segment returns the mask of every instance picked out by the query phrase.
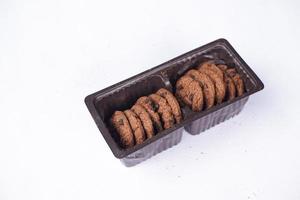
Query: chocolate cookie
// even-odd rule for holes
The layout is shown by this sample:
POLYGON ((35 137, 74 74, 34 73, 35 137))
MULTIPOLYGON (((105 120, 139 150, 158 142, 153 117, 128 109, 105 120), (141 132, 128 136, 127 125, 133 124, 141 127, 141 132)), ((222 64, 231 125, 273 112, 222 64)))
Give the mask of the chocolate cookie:
POLYGON ((122 147, 127 148, 134 146, 134 137, 129 123, 128 120, 125 115, 122 111, 117 111, 112 115, 111 119, 111 123, 117 132, 119 136, 121 145, 122 147))
POLYGON ((216 73, 218 76, 223 78, 224 74, 223 71, 218 68, 215 64, 213 60, 209 60, 211 61, 207 61, 201 64, 198 68, 207 69, 209 69, 216 73))
POLYGON ((175 94, 178 98, 180 102, 182 102, 190 107, 192 106, 192 96, 190 99, 189 96, 187 94, 187 86, 190 85, 191 82, 193 82, 193 79, 189 76, 183 75, 185 76, 180 77, 176 83, 176 94, 175 94))
POLYGON ((234 82, 230 76, 226 73, 226 71, 228 67, 225 65, 217 65, 217 67, 221 69, 224 73, 224 80, 226 84, 226 94, 225 98, 228 100, 231 100, 235 98, 236 94, 236 88, 234 82))
POLYGON ((129 110, 125 110, 124 112, 129 122, 134 136, 135 136, 135 140, 136 144, 142 144, 145 139, 145 134, 144 129, 141 122, 139 118, 133 111, 129 110))
POLYGON ((138 104, 144 107, 145 109, 149 114, 154 125, 154 126, 156 133, 157 133, 163 130, 162 124, 161 123, 159 114, 157 112, 158 109, 149 97, 145 96, 142 97, 141 97, 137 100, 136 104, 138 104))
POLYGON ((244 83, 242 79, 239 74, 238 74, 234 68, 230 68, 232 69, 227 69, 226 72, 227 73, 229 77, 231 77, 235 85, 237 93, 237 96, 240 96, 244 94, 245 90, 244 83))
POLYGON ((159 113, 161 118, 163 122, 163 127, 166 129, 171 128, 174 124, 174 118, 172 112, 172 111, 166 100, 162 97, 156 94, 152 94, 148 96, 150 97, 149 98, 155 103, 158 108, 158 113, 159 113))
POLYGON ((193 81, 188 87, 188 90, 192 92, 193 96, 193 100, 192 109, 194 111, 201 111, 203 109, 204 101, 203 96, 203 92, 201 87, 197 81, 193 81))
POLYGON ((215 88, 213 83, 211 79, 205 74, 199 71, 192 69, 193 70, 189 70, 186 74, 193 78, 194 80, 198 81, 203 90, 205 102, 205 104, 206 110, 214 105, 215 95, 215 88))
POLYGON ((162 88, 155 93, 166 99, 167 102, 171 108, 171 109, 176 121, 176 123, 180 123, 182 119, 182 114, 181 109, 177 100, 174 96, 169 90, 162 88))
POLYGON ((141 105, 137 104, 130 109, 140 118, 140 119, 142 123, 148 139, 154 136, 154 130, 152 121, 149 114, 148 113, 141 105))
POLYGON ((184 75, 178 81, 176 85, 177 87, 176 93, 179 98, 183 100, 182 101, 192 108, 193 111, 201 111, 203 108, 203 92, 201 87, 197 81, 193 80, 190 76, 184 75))
POLYGON ((223 72, 217 67, 213 64, 212 63, 208 64, 207 65, 207 62, 202 65, 201 64, 198 68, 199 71, 204 73, 210 77, 213 82, 215 86, 216 92, 216 101, 217 103, 221 103, 224 99, 225 98, 226 88, 223 78, 223 72), (219 71, 221 71, 221 76, 219 71))

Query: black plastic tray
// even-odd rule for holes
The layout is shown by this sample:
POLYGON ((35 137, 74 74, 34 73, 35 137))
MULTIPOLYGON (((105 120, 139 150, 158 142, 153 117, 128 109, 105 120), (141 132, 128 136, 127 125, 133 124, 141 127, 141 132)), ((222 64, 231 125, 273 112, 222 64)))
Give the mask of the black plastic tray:
POLYGON ((232 47, 226 39, 219 39, 210 43, 193 50, 151 69, 90 95, 85 98, 85 102, 99 129, 114 155, 122 161, 127 166, 133 166, 149 158, 154 155, 179 143, 184 129, 190 134, 195 135, 232 117, 237 114, 242 110, 250 95, 265 88, 262 82, 232 47), (122 149, 118 144, 115 134, 108 125, 108 121, 115 110, 124 110, 130 108, 140 96, 148 95, 163 87, 175 92, 174 87, 176 80, 188 70, 194 67, 198 64, 209 59, 214 59, 236 68, 244 80, 246 90, 245 94, 230 101, 226 101, 207 110, 199 112, 194 112, 187 107, 182 108, 184 118, 182 122, 171 128, 163 131, 141 144, 128 149, 122 149))

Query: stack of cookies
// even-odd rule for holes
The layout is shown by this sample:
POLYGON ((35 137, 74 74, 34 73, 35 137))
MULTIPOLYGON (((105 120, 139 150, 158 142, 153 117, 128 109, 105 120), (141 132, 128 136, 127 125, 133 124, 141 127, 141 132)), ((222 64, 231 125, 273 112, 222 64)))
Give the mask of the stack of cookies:
POLYGON ((176 95, 179 101, 184 104, 188 105, 193 111, 200 111, 204 109, 208 109, 217 104, 234 99, 235 97, 243 95, 245 90, 243 81, 241 77, 237 72, 235 68, 231 68, 225 65, 217 65, 214 61, 210 60, 201 64, 195 69, 190 70, 176 82, 176 95))
POLYGON ((156 134, 166 129, 168 129, 181 122, 183 118, 180 105, 186 105, 194 111, 198 112, 204 109, 208 109, 225 101, 229 101, 244 94, 245 89, 243 80, 236 70, 236 69, 223 64, 222 65, 218 64, 211 60, 200 64, 199 66, 186 72, 183 76, 178 79, 176 83, 176 98, 169 90, 162 88, 155 93, 145 96, 140 97, 130 109, 123 111, 115 111, 110 120, 112 126, 116 131, 120 140, 120 145, 124 148, 132 147, 137 144, 141 144, 147 139, 151 138, 156 134))
POLYGON ((134 105, 130 109, 123 111, 115 111, 111 118, 111 123, 112 127, 116 130, 120 139, 120 143, 122 147, 127 148, 134 146, 134 145, 143 143, 145 140, 150 138, 161 131, 172 127, 176 124, 182 122, 182 114, 181 109, 177 100, 171 92, 167 89, 161 88, 155 93, 148 96, 144 96, 139 98, 134 105))

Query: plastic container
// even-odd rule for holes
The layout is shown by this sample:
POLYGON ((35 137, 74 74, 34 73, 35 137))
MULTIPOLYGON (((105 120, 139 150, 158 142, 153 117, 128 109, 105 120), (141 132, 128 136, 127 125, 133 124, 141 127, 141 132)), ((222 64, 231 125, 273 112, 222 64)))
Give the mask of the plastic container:
POLYGON ((200 47, 144 72, 90 95, 85 98, 85 102, 99 129, 114 155, 126 166, 133 166, 177 144, 181 141, 182 135, 184 129, 190 134, 195 135, 238 114, 243 108, 251 94, 263 89, 264 86, 262 82, 232 47, 226 39, 219 39, 210 43, 200 47), (209 59, 213 59, 221 63, 225 63, 231 67, 235 67, 242 77, 245 83, 246 93, 230 101, 226 101, 207 110, 199 112, 193 112, 189 107, 182 107, 184 121, 171 128, 163 131, 141 144, 128 149, 122 149, 118 144, 118 138, 108 125, 108 121, 115 110, 124 110, 130 108, 139 97, 156 92, 159 88, 164 87, 175 93, 174 87, 177 79, 190 69, 194 67, 198 64, 209 59))

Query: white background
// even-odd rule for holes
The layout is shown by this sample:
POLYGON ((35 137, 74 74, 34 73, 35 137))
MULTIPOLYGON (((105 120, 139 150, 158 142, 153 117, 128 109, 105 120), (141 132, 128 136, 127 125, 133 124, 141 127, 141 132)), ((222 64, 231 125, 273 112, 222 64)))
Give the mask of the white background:
POLYGON ((57 0, 48 1, 28 0, 24 1, 0 0, 0 200, 85 199, 189 199, 277 199, 300 200, 300 194, 300 106, 299 66, 300 52, 300 4, 298 0, 266 1, 157 1, 121 1, 57 0), (220 37, 226 38, 235 48, 266 85, 264 90, 252 96, 240 115, 197 136, 191 136, 185 133, 180 144, 133 168, 126 168, 113 156, 97 128, 83 101, 85 96, 111 85, 220 37))

